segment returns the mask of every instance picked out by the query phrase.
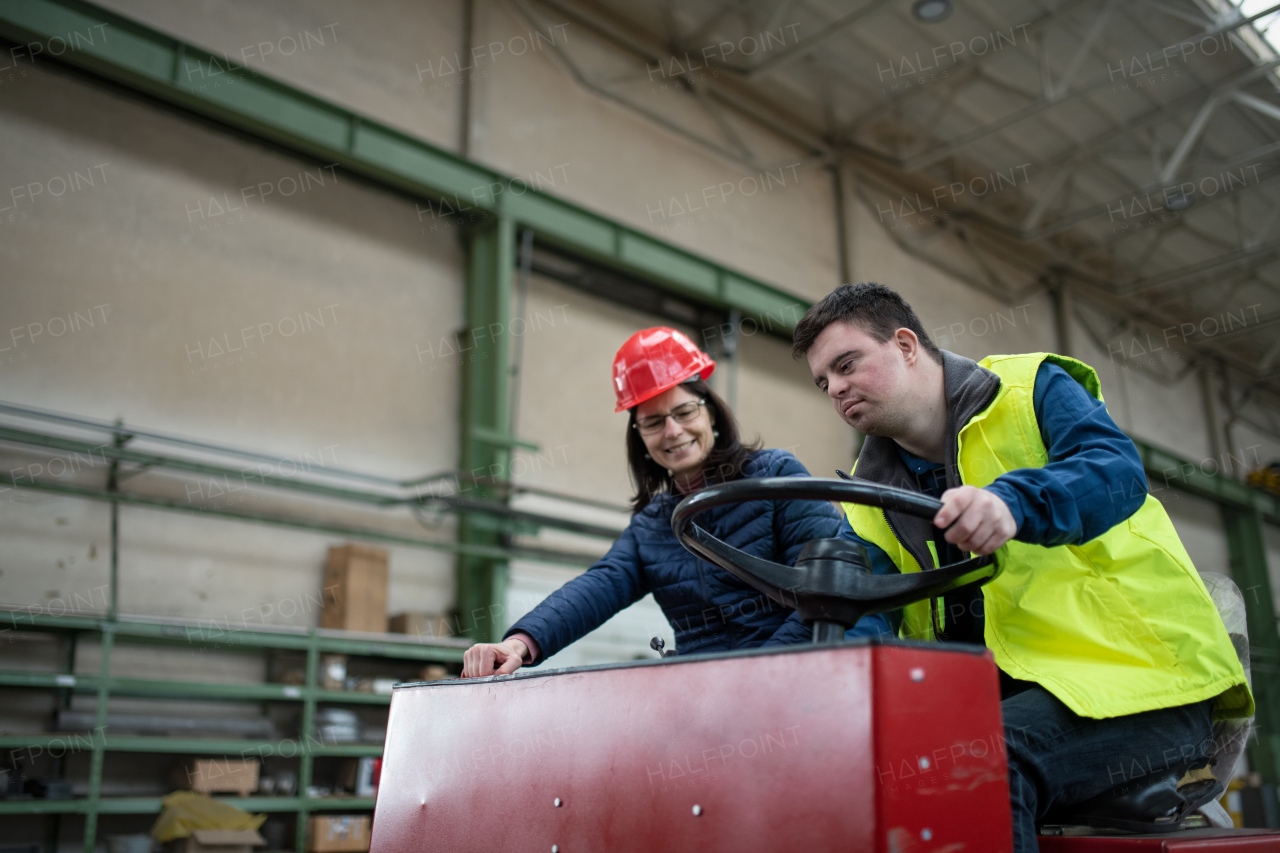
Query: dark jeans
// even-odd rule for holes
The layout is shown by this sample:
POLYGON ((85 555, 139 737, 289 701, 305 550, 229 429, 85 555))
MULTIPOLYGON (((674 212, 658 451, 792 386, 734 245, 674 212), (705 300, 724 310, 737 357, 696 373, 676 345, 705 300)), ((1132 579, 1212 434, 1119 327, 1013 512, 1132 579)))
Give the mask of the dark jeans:
POLYGON ((1001 702, 1009 765, 1009 778, 1015 853, 1037 853, 1036 823, 1052 808, 1080 803, 1133 779, 1166 770, 1184 772, 1206 756, 1212 741, 1212 699, 1198 703, 1102 720, 1077 716, 1045 689, 1035 685, 1001 702))

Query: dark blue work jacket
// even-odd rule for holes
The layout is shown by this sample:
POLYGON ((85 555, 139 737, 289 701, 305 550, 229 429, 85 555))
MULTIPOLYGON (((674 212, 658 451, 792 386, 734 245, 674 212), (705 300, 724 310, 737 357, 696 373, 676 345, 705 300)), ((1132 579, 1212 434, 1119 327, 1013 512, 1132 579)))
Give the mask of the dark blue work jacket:
MULTIPOLYGON (((679 545, 671 529, 671 514, 680 497, 662 492, 637 514, 617 541, 597 564, 556 591, 513 625, 506 634, 525 632, 538 643, 540 662, 591 631, 648 593, 652 593, 674 630, 677 648, 682 655, 811 641, 811 633, 796 619, 787 620, 795 612, 775 603, 729 573, 694 556, 679 545)), ((698 523, 720 539, 754 556, 792 565, 804 544, 812 539, 836 537, 845 523, 837 510, 825 501, 777 501, 759 500, 710 509, 698 516, 698 523)), ((807 470, 790 452, 767 448, 754 454, 743 470, 746 477, 808 476, 807 470)), ((850 635, 877 634, 890 630, 882 617, 866 617, 850 635)), ((637 647, 646 647, 649 637, 636 637, 637 647)))

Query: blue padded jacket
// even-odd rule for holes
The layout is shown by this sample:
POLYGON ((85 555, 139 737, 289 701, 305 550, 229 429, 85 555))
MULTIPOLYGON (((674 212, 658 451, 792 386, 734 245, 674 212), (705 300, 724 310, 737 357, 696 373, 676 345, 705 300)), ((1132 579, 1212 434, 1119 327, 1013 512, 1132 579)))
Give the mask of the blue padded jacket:
MULTIPOLYGON (((559 589, 514 624, 506 634, 525 632, 539 644, 539 663, 591 631, 648 593, 652 593, 672 627, 680 654, 722 651, 810 641, 811 634, 789 609, 782 608, 729 573, 689 553, 676 540, 671 528, 671 514, 680 497, 662 492, 635 517, 600 562, 559 589)), ((748 554, 792 565, 804 544, 812 539, 836 537, 845 523, 831 504, 821 501, 767 501, 761 500, 710 509, 699 516, 698 523, 718 537, 748 554)), ((754 454, 743 470, 746 477, 808 476, 807 470, 790 452, 767 448, 754 454)), ((851 634, 873 634, 889 631, 881 617, 866 617, 851 634)), ((637 638, 638 647, 647 645, 648 638, 637 638)))

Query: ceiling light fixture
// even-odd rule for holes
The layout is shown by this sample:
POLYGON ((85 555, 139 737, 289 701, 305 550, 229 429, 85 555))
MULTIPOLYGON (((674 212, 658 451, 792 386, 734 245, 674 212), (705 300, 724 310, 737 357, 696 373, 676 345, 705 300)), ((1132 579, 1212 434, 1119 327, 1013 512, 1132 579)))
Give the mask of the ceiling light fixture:
POLYGON ((953 10, 951 0, 917 0, 912 7, 913 14, 920 21, 924 23, 938 23, 948 18, 953 10))

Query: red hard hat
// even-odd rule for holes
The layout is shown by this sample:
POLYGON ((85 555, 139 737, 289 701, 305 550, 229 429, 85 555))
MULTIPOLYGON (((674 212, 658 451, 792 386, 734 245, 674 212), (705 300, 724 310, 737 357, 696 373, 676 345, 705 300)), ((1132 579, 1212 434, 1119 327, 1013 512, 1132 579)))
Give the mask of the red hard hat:
POLYGON ((617 403, 615 412, 621 412, 656 396, 696 375, 705 380, 713 373, 716 364, 684 334, 668 327, 656 327, 640 331, 631 336, 617 352, 613 365, 613 374, 617 403))

